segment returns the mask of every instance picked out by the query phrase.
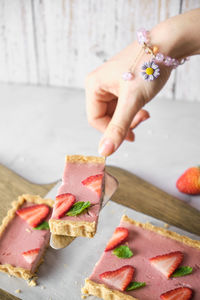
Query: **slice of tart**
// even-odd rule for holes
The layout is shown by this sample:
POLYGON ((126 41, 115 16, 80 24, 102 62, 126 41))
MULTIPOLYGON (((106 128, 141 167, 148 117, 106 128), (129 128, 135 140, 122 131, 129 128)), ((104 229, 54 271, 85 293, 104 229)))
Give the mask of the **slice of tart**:
POLYGON ((194 240, 165 229, 154 226, 148 223, 144 224, 133 220, 124 215, 110 240, 105 247, 104 253, 96 264, 90 277, 86 279, 82 292, 87 295, 93 295, 106 300, 137 300, 173 299, 186 300, 192 299, 196 300, 200 299, 200 241, 194 240))
POLYGON ((70 236, 77 237, 75 236, 93 237, 95 234, 104 191, 104 180, 105 158, 101 157, 89 156, 74 155, 70 156, 66 156, 66 162, 62 180, 62 184, 58 190, 58 194, 56 198, 51 219, 50 220, 50 230, 52 234, 70 236))
POLYGON ((12 202, 12 207, 8 212, 6 217, 4 218, 0 227, 0 271, 8 273, 8 274, 28 280, 35 277, 35 273, 39 265, 43 260, 43 256, 46 249, 49 244, 50 234, 48 223, 49 218, 52 212, 53 200, 49 199, 43 199, 38 196, 30 195, 26 194, 18 197, 18 201, 12 202))

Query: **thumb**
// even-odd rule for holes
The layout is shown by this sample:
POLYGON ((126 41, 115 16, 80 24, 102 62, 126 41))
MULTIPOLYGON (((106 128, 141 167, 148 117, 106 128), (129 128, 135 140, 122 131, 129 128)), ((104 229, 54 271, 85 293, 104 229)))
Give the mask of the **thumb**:
POLYGON ((104 156, 108 156, 115 152, 126 137, 129 133, 131 124, 133 119, 136 114, 141 108, 143 106, 143 102, 139 100, 132 94, 128 93, 120 95, 115 111, 111 120, 108 125, 99 145, 99 151, 100 155, 104 156))

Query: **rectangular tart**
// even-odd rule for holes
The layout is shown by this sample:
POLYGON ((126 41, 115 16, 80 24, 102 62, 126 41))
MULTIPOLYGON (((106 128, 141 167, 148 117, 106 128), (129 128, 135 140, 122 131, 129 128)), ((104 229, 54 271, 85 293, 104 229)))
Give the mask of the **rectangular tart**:
POLYGON ((128 258, 120 258, 113 254, 113 250, 108 251, 105 250, 99 261, 96 264, 90 277, 86 279, 82 292, 87 295, 93 295, 106 300, 151 300, 160 299, 160 296, 172 290, 177 292, 177 288, 190 288, 193 294, 192 300, 200 300, 200 241, 191 239, 185 236, 180 235, 176 233, 153 225, 148 223, 144 224, 133 220, 123 215, 119 227, 124 228, 128 230, 128 236, 121 245, 127 245, 133 253, 133 256, 128 258), (175 252, 177 251, 183 253, 183 260, 181 265, 185 266, 189 266, 193 268, 192 273, 186 276, 166 278, 163 274, 150 263, 150 258, 157 257, 170 252, 175 252), (105 274, 112 272, 112 271, 120 269, 128 265, 134 267, 134 273, 132 281, 139 282, 145 282, 145 286, 131 291, 127 291, 127 287, 124 292, 105 281, 105 274))
POLYGON ((97 223, 102 201, 104 185, 104 180, 105 158, 92 156, 72 155, 70 156, 66 156, 66 162, 61 186, 59 187, 58 192, 53 210, 52 216, 49 223, 51 233, 57 235, 62 235, 75 237, 80 236, 92 238, 96 232, 97 223), (68 211, 61 216, 56 215, 56 210, 60 204, 56 201, 64 195, 71 195, 74 197, 75 205, 79 202, 89 202, 90 206, 81 213, 74 216, 67 215, 68 211))
POLYGON ((25 195, 19 196, 17 201, 12 202, 12 208, 8 212, 6 217, 4 218, 0 227, 0 271, 7 273, 10 275, 28 280, 35 277, 35 273, 38 267, 43 260, 44 253, 49 244, 50 236, 50 229, 45 229, 37 230, 30 225, 22 218, 18 215, 17 211, 33 207, 47 207, 48 214, 43 221, 47 222, 52 211, 53 200, 49 199, 44 199, 39 196, 34 195, 24 194, 25 195))

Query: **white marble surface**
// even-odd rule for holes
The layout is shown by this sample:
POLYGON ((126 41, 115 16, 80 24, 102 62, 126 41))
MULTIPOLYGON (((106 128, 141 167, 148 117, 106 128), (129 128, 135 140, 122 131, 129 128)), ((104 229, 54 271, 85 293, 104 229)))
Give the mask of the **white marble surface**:
MULTIPOLYGON (((38 183, 48 183, 60 179, 64 166, 65 154, 89 154, 96 155, 98 144, 101 134, 87 124, 85 109, 84 91, 80 90, 13 85, 1 85, 0 86, 0 134, 1 138, 0 155, 0 162, 29 180, 38 183)), ((117 166, 128 170, 168 192, 188 202, 200 210, 200 196, 189 196, 179 193, 175 186, 176 180, 187 167, 200 164, 200 103, 178 102, 157 98, 146 106, 152 117, 136 129, 136 141, 132 144, 127 142, 123 144, 119 150, 107 160, 107 164, 117 166)))

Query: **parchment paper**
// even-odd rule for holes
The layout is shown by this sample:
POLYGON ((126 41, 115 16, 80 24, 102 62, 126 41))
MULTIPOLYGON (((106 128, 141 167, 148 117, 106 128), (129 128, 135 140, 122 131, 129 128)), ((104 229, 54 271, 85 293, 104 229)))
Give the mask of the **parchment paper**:
MULTIPOLYGON (((12 277, 8 278, 7 274, 0 273, 0 287, 5 290, 24 300, 77 300, 81 299, 81 288, 84 284, 84 279, 90 275, 95 264, 98 260, 103 251, 108 240, 119 223, 122 215, 126 214, 130 217, 141 222, 144 222, 148 221, 157 226, 162 226, 165 224, 158 220, 115 203, 110 200, 107 205, 102 209, 99 219, 98 229, 97 233, 93 239, 81 238, 76 238, 67 248, 59 250, 55 250, 51 248, 48 249, 45 258, 45 262, 40 266, 38 274, 38 285, 35 287, 29 287, 24 280, 12 277), (14 293, 18 289, 22 290, 20 294, 14 293)), ((169 229, 198 240, 200 239, 199 237, 179 229, 171 226, 169 229)), ((57 190, 57 186, 46 196, 53 198, 55 198, 57 190)), ((98 298, 92 296, 87 298, 89 300, 95 300, 98 298)))

